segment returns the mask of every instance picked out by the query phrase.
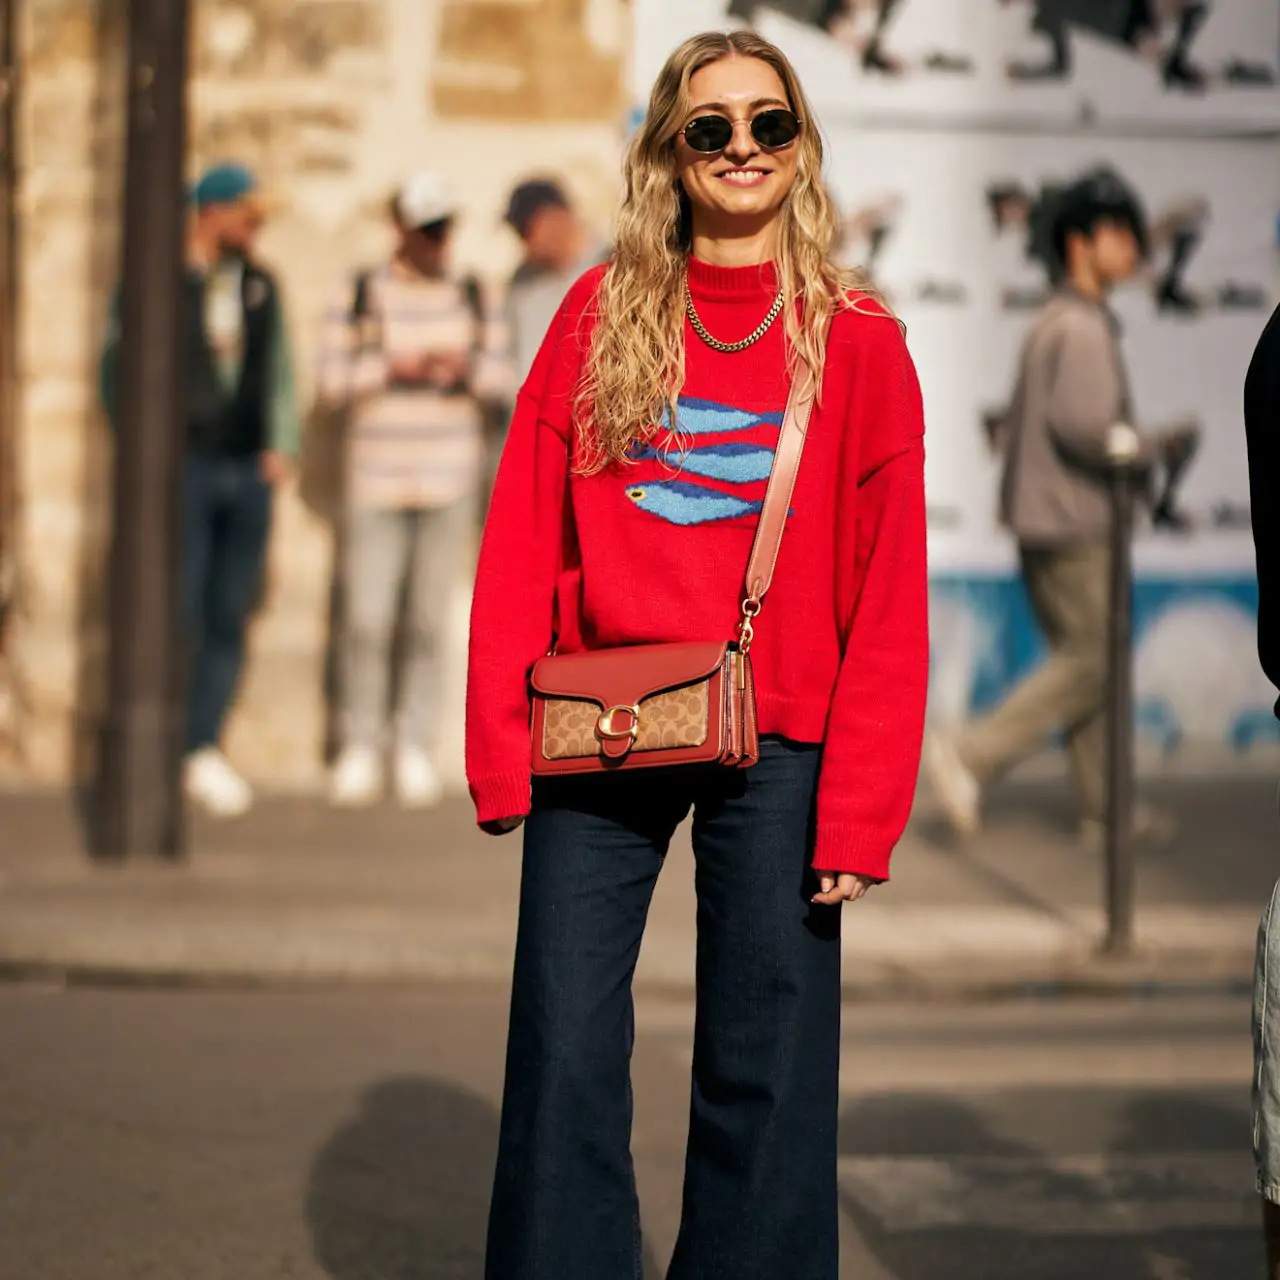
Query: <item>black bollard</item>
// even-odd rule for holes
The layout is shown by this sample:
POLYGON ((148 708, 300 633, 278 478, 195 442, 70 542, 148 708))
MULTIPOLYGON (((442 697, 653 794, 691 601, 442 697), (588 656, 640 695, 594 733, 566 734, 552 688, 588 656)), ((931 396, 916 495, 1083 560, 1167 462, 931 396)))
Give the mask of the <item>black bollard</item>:
POLYGON ((100 764, 100 806, 94 844, 98 856, 179 858, 183 852, 185 831, 180 782, 183 718, 183 657, 178 616, 182 442, 174 424, 183 421, 180 321, 184 272, 186 112, 190 0, 132 0, 128 6, 129 88, 121 294, 122 334, 112 540, 108 571, 110 594, 108 701, 100 764))

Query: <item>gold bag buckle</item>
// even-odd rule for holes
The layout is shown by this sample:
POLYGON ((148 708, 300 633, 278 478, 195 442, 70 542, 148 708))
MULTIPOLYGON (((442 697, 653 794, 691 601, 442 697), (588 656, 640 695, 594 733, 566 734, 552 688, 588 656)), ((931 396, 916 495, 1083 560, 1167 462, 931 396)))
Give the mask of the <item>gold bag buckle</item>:
POLYGON ((600 739, 606 741, 620 741, 629 739, 633 744, 638 739, 639 723, 639 705, 615 705, 601 712, 596 722, 595 731, 600 739), (614 724, 614 716, 625 715, 631 719, 627 729, 615 729, 614 724))

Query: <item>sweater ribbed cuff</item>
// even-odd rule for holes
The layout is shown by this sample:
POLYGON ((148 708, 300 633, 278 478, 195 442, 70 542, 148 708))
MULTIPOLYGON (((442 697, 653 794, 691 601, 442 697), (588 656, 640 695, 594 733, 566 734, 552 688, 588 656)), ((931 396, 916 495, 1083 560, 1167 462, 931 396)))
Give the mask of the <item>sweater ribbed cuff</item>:
POLYGON ((507 818, 526 817, 531 810, 531 777, 527 770, 521 772, 497 775, 470 780, 470 791, 475 804, 478 825, 507 818))
POLYGON ((816 870, 863 875, 882 881, 889 879, 889 864, 893 846, 882 833, 856 824, 836 822, 819 822, 813 865, 816 870))

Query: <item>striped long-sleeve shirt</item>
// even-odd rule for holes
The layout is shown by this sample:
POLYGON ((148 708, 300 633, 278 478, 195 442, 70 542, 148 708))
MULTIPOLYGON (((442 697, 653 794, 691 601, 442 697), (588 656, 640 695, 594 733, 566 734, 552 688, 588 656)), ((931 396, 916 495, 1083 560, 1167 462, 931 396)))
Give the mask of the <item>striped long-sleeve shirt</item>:
POLYGON ((483 418, 485 404, 510 396, 509 356, 501 318, 487 308, 476 287, 453 277, 426 278, 394 261, 367 274, 361 289, 349 282, 326 313, 318 382, 323 402, 348 406, 348 493, 354 505, 390 508, 436 508, 458 502, 477 489, 484 461, 483 418), (466 373, 454 386, 396 382, 391 371, 395 361, 417 357, 462 357, 466 373), (363 306, 354 304, 358 292, 363 306))

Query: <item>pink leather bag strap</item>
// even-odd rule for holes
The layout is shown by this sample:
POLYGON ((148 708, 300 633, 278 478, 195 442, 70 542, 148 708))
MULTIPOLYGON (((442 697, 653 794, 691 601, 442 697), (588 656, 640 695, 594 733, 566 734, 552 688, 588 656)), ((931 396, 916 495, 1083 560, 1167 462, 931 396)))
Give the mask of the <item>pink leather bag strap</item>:
POLYGON ((761 604, 771 585, 792 499, 816 393, 815 382, 808 367, 802 366, 793 380, 779 436, 778 443, 747 569, 741 629, 742 648, 749 648, 752 637, 751 621, 760 611, 761 604))

